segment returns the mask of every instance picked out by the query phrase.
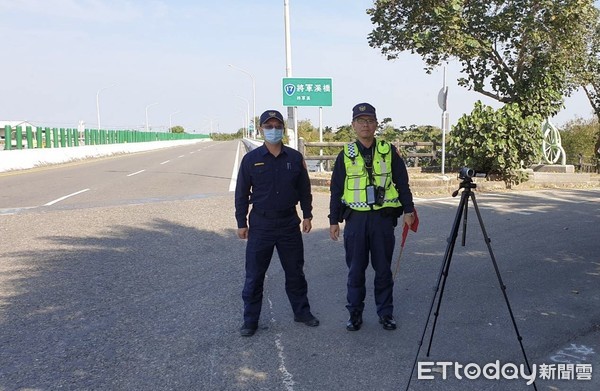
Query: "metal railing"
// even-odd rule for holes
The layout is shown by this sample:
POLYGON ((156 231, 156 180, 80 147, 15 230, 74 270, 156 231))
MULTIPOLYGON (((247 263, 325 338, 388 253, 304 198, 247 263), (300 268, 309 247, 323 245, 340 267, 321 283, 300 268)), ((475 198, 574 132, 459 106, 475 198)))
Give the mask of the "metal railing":
POLYGON ((119 130, 85 129, 82 132, 77 129, 65 128, 34 127, 28 126, 24 128, 19 125, 13 129, 11 126, 6 126, 4 130, 4 140, 0 140, 0 142, 4 142, 4 150, 20 149, 47 148, 61 148, 88 145, 102 145, 139 142, 162 141, 209 138, 208 135, 199 134, 177 133, 149 132, 130 130, 119 130))
POLYGON ((586 173, 600 173, 600 159, 593 156, 588 156, 588 157, 581 155, 583 154, 578 154, 576 163, 574 163, 577 172, 586 173))
MULTIPOLYGON (((411 162, 413 167, 419 167, 419 158, 428 158, 434 161, 437 159, 437 143, 433 142, 391 142, 398 150, 403 157, 407 161, 407 165, 411 162), (423 149, 430 149, 426 152, 416 152, 423 149)), ((324 162, 328 168, 337 157, 338 152, 334 155, 323 155, 319 152, 324 148, 339 147, 340 149, 349 142, 307 142, 300 138, 298 148, 299 152, 303 155, 305 160, 310 161, 320 161, 324 162), (316 148, 320 149, 315 152, 316 148)))

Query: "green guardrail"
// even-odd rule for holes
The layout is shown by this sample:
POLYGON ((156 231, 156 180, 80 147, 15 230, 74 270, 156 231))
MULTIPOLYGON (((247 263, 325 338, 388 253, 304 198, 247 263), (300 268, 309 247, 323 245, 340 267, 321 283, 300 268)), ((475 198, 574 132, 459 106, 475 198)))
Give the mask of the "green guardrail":
POLYGON ((99 145, 129 143, 160 141, 187 140, 196 139, 206 139, 211 137, 209 135, 201 134, 177 133, 149 132, 130 130, 124 130, 84 129, 81 133, 78 129, 68 128, 63 128, 35 127, 27 126, 23 129, 22 125, 14 128, 6 125, 5 130, 4 150, 44 148, 57 148, 74 147, 88 145, 99 145), (23 145, 25 141, 27 145, 23 145))

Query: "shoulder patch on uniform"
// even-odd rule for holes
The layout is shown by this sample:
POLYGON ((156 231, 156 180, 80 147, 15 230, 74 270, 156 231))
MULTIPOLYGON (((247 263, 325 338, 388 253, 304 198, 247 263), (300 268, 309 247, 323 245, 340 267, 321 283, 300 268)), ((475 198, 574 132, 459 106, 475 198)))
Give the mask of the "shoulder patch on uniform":
POLYGON ((255 166, 261 166, 265 164, 264 162, 258 162, 253 165, 255 166))

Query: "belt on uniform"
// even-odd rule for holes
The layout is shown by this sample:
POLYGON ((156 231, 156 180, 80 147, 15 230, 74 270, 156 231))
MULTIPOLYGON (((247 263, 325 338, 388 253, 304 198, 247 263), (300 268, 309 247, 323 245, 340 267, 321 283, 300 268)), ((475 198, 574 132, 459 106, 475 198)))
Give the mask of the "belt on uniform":
POLYGON ((372 212, 377 213, 384 217, 398 217, 402 215, 403 211, 402 207, 396 208, 389 207, 385 207, 385 208, 378 209, 362 210, 354 210, 349 208, 347 209, 351 211, 347 214, 354 213, 370 213, 372 212))
POLYGON ((253 207, 252 212, 256 213, 262 216, 269 218, 283 218, 291 216, 295 214, 296 214, 296 207, 291 207, 293 208, 289 208, 281 210, 265 210, 254 208, 253 207))

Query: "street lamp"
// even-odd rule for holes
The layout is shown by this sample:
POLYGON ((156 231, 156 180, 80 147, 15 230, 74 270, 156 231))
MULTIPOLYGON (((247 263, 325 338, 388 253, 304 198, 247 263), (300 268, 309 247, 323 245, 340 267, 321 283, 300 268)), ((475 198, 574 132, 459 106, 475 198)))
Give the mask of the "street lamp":
POLYGON ((101 125, 100 124, 100 115, 99 100, 99 96, 100 92, 111 87, 115 86, 115 84, 114 84, 109 85, 109 86, 101 88, 97 91, 96 97, 97 115, 97 129, 99 130, 101 125))
POLYGON ((209 121, 210 125, 210 128, 209 137, 212 137, 213 129, 213 120, 217 122, 217 131, 219 130, 218 123, 218 118, 213 119, 205 116, 204 115, 202 116, 206 119, 205 120, 209 121))
POLYGON ((176 114, 181 112, 182 111, 177 111, 175 112, 170 114, 169 119, 169 133, 173 132, 172 131, 172 116, 176 114))
POLYGON ((246 124, 247 131, 249 129, 248 127, 250 123, 249 118, 249 101, 241 96, 237 95, 234 95, 238 98, 246 102, 247 106, 246 124))
POLYGON ((248 137, 246 136, 248 120, 248 114, 247 110, 244 110, 240 108, 238 108, 242 114, 242 129, 243 135, 242 133, 243 138, 244 138, 248 137))
POLYGON ((242 69, 231 64, 228 64, 229 68, 230 67, 246 74, 250 77, 252 81, 253 97, 253 115, 252 122, 251 120, 254 136, 255 139, 256 137, 256 131, 257 131, 255 123, 256 115, 255 88, 255 80, 253 76, 248 72, 242 69))
POLYGON ((445 178, 445 147, 445 136, 447 132, 448 128, 449 120, 449 114, 447 110, 447 102, 448 88, 446 84, 446 68, 444 65, 443 72, 443 85, 442 89, 438 92, 438 104, 442 111, 441 123, 442 133, 442 148, 441 169, 442 177, 445 178))
POLYGON ((146 128, 146 132, 149 132, 148 115, 148 108, 152 106, 159 104, 157 103, 153 103, 146 106, 145 110, 146 128))
MULTIPOLYGON (((286 78, 292 78, 292 68, 291 45, 290 28, 289 5, 289 0, 284 0, 284 22, 285 44, 286 66, 286 78)), ((298 134, 297 111, 297 107, 293 106, 288 106, 287 111, 288 116, 287 119, 287 127, 293 130, 293 140, 290 140, 290 144, 294 143, 293 148, 298 149, 298 134)))

